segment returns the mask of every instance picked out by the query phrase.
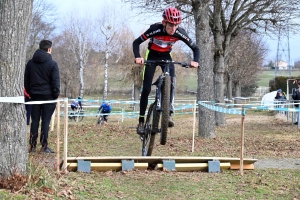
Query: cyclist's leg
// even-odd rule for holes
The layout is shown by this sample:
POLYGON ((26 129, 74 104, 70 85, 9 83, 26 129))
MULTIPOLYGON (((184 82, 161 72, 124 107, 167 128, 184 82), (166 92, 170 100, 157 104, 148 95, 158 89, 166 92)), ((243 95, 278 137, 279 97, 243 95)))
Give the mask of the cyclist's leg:
MULTIPOLYGON (((143 79, 143 88, 140 99, 140 105, 139 122, 137 128, 137 133, 140 134, 144 134, 145 131, 144 128, 145 114, 148 103, 148 97, 151 91, 151 88, 152 82, 156 67, 156 66, 151 65, 153 66, 144 66, 143 79)), ((152 53, 150 53, 146 55, 146 59, 153 60, 153 58, 149 55, 152 53)))
MULTIPOLYGON (((144 118, 146 110, 148 103, 148 97, 151 91, 151 87, 153 78, 155 72, 156 66, 144 66, 143 79, 143 89, 141 94, 140 103, 140 113, 139 122, 144 122, 144 118)), ((156 58, 152 56, 151 55, 151 51, 146 57, 147 60, 153 60, 156 58)))
POLYGON ((108 120, 108 115, 103 115, 103 120, 105 125, 106 124, 108 120))

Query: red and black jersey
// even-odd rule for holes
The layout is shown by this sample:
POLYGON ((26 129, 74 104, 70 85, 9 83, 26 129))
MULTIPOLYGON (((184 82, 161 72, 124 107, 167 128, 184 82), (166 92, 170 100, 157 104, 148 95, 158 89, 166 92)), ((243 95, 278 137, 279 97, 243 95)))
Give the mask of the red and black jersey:
POLYGON ((192 50, 194 55, 194 60, 195 62, 199 62, 200 56, 200 51, 199 49, 189 36, 188 36, 186 32, 183 28, 179 27, 177 29, 173 35, 169 35, 166 31, 162 23, 157 23, 152 25, 151 25, 149 29, 141 35, 141 36, 134 40, 133 45, 133 50, 135 58, 141 57, 139 51, 139 45, 143 42, 149 39, 150 39, 148 46, 148 49, 153 52, 151 53, 164 54, 168 54, 171 52, 172 48, 176 41, 180 40, 187 44, 192 50))

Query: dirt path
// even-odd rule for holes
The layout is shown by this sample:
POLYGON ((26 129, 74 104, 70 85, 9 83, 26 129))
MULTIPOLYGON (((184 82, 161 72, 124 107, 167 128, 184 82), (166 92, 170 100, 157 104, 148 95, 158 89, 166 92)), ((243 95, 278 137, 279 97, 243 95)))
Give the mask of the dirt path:
POLYGON ((255 169, 265 169, 269 168, 284 169, 300 169, 300 159, 284 158, 286 159, 264 159, 258 160, 258 161, 254 163, 255 169))

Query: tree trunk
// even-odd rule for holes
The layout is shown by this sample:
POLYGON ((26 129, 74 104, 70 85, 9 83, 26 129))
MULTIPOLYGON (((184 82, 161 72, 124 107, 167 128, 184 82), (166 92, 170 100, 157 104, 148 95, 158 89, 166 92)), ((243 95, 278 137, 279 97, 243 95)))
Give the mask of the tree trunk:
MULTIPOLYGON (((201 50, 201 59, 199 63, 198 76, 197 101, 208 101, 212 100, 214 96, 213 93, 213 77, 212 64, 211 45, 209 41, 210 36, 209 33, 210 30, 208 12, 209 0, 205 0, 203 1, 195 1, 193 5, 193 10, 195 21, 196 36, 196 40, 197 44, 201 50)), ((202 106, 199 106, 199 121, 199 125, 198 136, 206 138, 211 138, 215 137, 215 120, 214 111, 208 109, 202 106)))
POLYGON ((232 81, 231 77, 229 73, 227 73, 227 96, 228 100, 232 100, 232 81))
MULTIPOLYGON (((224 103, 224 74, 225 70, 224 59, 224 50, 222 46, 222 39, 221 34, 215 33, 214 38, 215 36, 215 44, 214 61, 215 59, 214 66, 214 79, 215 91, 214 89, 215 94, 215 98, 214 98, 217 103, 224 103)), ((225 114, 217 111, 215 113, 216 126, 222 126, 226 125, 225 114)))
POLYGON ((83 98, 84 92, 84 82, 83 75, 84 65, 81 59, 80 61, 79 76, 80 82, 79 93, 79 97, 80 95, 82 99, 83 98))
MULTIPOLYGON (((26 54, 26 47, 30 23, 33 0, 0 0, 0 28, 1 32, 0 41, 0 64, 1 68, 0 85, 0 97, 10 97, 23 96, 24 74, 26 54)), ((1 121, 0 132, 0 176, 1 178, 13 175, 15 173, 26 174, 28 155, 26 131, 26 117, 24 104, 10 103, 0 103, 0 117, 1 121)))
POLYGON ((236 81, 234 84, 235 92, 235 96, 237 97, 241 97, 241 85, 240 81, 236 81))
POLYGON ((106 50, 105 57, 104 73, 104 83, 103 96, 103 100, 106 100, 107 98, 108 82, 108 62, 109 54, 108 50, 106 50))

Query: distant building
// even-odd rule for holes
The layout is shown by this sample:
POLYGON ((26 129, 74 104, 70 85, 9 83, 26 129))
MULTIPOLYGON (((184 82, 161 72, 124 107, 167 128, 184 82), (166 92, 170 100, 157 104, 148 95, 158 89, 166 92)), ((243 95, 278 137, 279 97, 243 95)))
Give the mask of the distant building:
POLYGON ((275 67, 278 67, 278 70, 288 70, 288 63, 284 61, 280 60, 277 65, 277 62, 275 62, 275 67))

